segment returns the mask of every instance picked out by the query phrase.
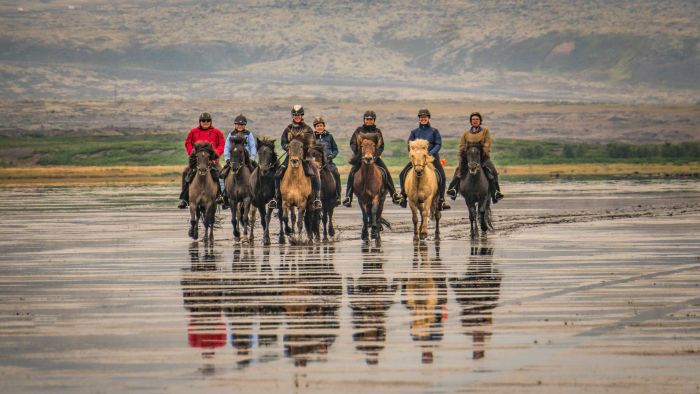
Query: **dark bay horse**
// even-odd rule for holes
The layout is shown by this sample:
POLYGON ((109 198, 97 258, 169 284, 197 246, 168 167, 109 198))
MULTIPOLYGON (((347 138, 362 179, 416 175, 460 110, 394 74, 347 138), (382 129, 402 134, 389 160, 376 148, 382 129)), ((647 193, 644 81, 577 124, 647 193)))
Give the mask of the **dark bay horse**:
MULTIPOLYGON (((275 186, 274 175, 279 166, 278 159, 275 149, 275 139, 262 138, 257 140, 258 166, 253 172, 250 177, 249 182, 252 195, 251 203, 258 210, 263 231, 263 245, 270 245, 269 226, 273 209, 267 209, 267 203, 274 198, 275 190, 275 186)), ((253 241, 255 221, 253 216, 250 221, 249 238, 253 241)))
POLYGON ((333 215, 336 203, 338 198, 335 179, 331 171, 327 166, 329 161, 324 147, 325 143, 320 143, 309 150, 309 156, 313 162, 312 164, 318 168, 321 182, 320 196, 322 203, 322 212, 314 209, 307 210, 308 225, 307 232, 310 238, 314 237, 316 241, 320 240, 320 221, 323 225, 323 241, 327 242, 335 236, 335 230, 333 224, 333 215))
POLYGON ((231 221, 233 229, 234 242, 248 242, 248 231, 250 210, 252 194, 249 182, 251 173, 244 145, 244 140, 232 140, 230 164, 230 170, 227 175, 224 182, 225 187, 230 203, 230 207, 232 215, 231 221), (241 237, 240 226, 243 230, 243 236, 241 237))
POLYGON ((382 212, 387 191, 384 182, 382 169, 374 163, 377 158, 376 150, 378 142, 378 136, 374 135, 366 135, 360 134, 361 159, 360 163, 360 167, 354 177, 353 187, 353 191, 356 196, 363 215, 363 226, 361 236, 362 240, 368 241, 369 235, 369 228, 371 228, 371 238, 378 241, 381 240, 380 232, 382 229, 382 224, 389 224, 382 217, 382 212))
POLYGON ((295 243, 299 241, 299 236, 301 236, 304 222, 304 216, 312 191, 310 179, 306 175, 304 170, 303 161, 305 160, 303 142, 295 139, 290 142, 288 146, 288 150, 289 166, 285 172, 280 182, 280 189, 282 200, 280 211, 280 227, 279 244, 285 244, 285 234, 289 236, 291 241, 295 243), (291 215, 291 225, 288 223, 291 215))
POLYGON ((491 223, 491 201, 489 189, 489 182, 482 168, 481 162, 483 154, 482 145, 479 143, 469 143, 460 150, 460 179, 459 192, 464 198, 469 209, 470 229, 470 234, 471 238, 477 238, 479 231, 477 220, 484 234, 489 230, 493 230, 491 223))
POLYGON ((206 142, 199 142, 194 145, 196 160, 196 174, 189 187, 190 227, 188 234, 191 238, 198 239, 198 223, 201 217, 205 230, 203 240, 213 239, 213 233, 215 220, 216 204, 216 198, 218 187, 210 172, 213 165, 218 156, 210 143, 206 142))

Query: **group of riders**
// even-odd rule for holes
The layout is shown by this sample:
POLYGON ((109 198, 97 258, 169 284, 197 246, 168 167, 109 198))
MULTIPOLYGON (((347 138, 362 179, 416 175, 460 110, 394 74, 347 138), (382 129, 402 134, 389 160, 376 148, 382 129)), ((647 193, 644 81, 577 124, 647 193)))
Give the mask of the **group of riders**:
MULTIPOLYGON (((407 204, 407 196, 404 190, 405 176, 411 168, 411 162, 400 172, 401 193, 396 191, 390 172, 381 158, 384 145, 381 129, 376 126, 376 113, 371 110, 364 112, 363 124, 356 129, 350 139, 350 145, 352 156, 349 162, 352 166, 348 175, 345 198, 340 202, 341 190, 340 176, 337 167, 333 162, 339 151, 333 136, 326 128, 326 121, 320 116, 314 116, 313 129, 304 121, 304 107, 295 104, 291 110, 291 122, 285 129, 280 139, 282 149, 287 152, 289 144, 294 138, 303 142, 305 158, 308 158, 308 150, 317 145, 322 145, 327 159, 327 167, 335 178, 337 199, 335 204, 351 207, 352 201, 354 173, 360 168, 361 154, 359 146, 360 136, 375 136, 378 142, 376 150, 377 158, 375 162, 383 171, 385 184, 393 202, 405 208, 407 204)), ((211 114, 204 112, 199 117, 199 125, 190 131, 185 141, 186 150, 189 157, 189 165, 182 174, 182 188, 178 208, 185 209, 188 205, 188 185, 194 177, 196 164, 194 148, 197 142, 209 142, 219 157, 223 156, 227 163, 220 169, 217 162, 211 168, 211 174, 218 186, 217 202, 227 208, 228 200, 219 180, 225 178, 231 166, 230 161, 232 144, 235 142, 244 144, 247 156, 246 163, 252 171, 256 165, 257 148, 255 139, 252 133, 247 127, 247 118, 241 114, 234 119, 234 128, 225 139, 223 133, 213 126, 211 114)), ((442 138, 439 131, 430 124, 431 115, 429 109, 419 109, 418 114, 418 126, 409 133, 408 142, 418 139, 428 140, 428 152, 434 157, 433 163, 438 173, 438 192, 440 210, 451 209, 444 197, 445 193, 453 199, 457 197, 460 178, 460 169, 456 169, 452 180, 445 192, 446 176, 440 160, 439 152, 442 146, 442 138)), ((492 201, 496 203, 504 197, 500 190, 496 168, 490 159, 490 151, 492 140, 489 129, 482 125, 482 114, 475 112, 470 115, 470 125, 463 134, 459 142, 460 149, 470 143, 481 143, 483 151, 482 165, 489 180, 492 201)), ((317 209, 321 209, 320 186, 320 179, 317 168, 306 159, 304 163, 304 171, 311 181, 313 196, 312 206, 317 209)), ((281 206, 280 181, 287 167, 289 159, 287 156, 275 174, 275 198, 268 203, 268 208, 274 209, 281 206)))

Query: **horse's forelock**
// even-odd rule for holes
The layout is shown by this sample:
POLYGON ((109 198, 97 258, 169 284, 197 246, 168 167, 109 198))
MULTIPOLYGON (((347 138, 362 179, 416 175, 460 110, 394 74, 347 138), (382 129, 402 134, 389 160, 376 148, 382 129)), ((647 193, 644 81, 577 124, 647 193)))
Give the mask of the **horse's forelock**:
POLYGON ((418 140, 410 141, 409 143, 409 147, 411 150, 418 149, 423 149, 427 150, 429 145, 428 146, 428 141, 423 139, 416 139, 418 140))
POLYGON ((275 139, 270 139, 266 137, 262 137, 257 139, 257 144, 260 146, 266 146, 270 148, 274 149, 275 143, 275 139))

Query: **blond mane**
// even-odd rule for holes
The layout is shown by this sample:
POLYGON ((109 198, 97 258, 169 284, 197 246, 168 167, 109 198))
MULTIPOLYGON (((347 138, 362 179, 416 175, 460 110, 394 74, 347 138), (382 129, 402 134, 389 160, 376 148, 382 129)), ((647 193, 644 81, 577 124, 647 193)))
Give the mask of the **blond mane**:
POLYGON ((427 140, 421 139, 417 139, 409 142, 409 149, 411 150, 418 149, 422 149, 427 151, 429 145, 427 140))

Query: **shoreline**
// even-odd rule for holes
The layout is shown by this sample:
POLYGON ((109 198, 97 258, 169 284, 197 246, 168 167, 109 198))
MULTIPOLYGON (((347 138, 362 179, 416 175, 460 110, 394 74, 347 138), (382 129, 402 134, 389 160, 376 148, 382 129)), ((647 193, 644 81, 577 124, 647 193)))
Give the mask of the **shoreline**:
MULTIPOLYGON (((184 166, 170 165, 166 166, 57 166, 13 167, 0 168, 0 187, 70 186, 89 185, 120 185, 137 184, 160 185, 179 185, 180 175, 184 166)), ((588 164, 547 164, 498 166, 502 179, 513 180, 533 178, 552 179, 571 177, 608 177, 612 178, 625 177, 659 178, 672 177, 700 178, 700 162, 679 165, 671 164, 630 164, 626 163, 588 164)), ((349 165, 338 166, 342 179, 346 176, 349 170, 349 165)), ((398 179, 398 174, 403 168, 390 165, 391 174, 398 179)), ((448 165, 445 170, 449 178, 454 172, 454 167, 448 165)))

